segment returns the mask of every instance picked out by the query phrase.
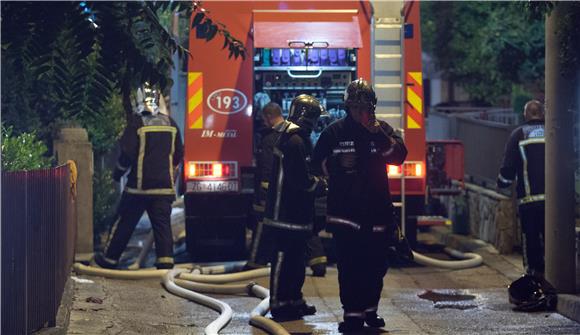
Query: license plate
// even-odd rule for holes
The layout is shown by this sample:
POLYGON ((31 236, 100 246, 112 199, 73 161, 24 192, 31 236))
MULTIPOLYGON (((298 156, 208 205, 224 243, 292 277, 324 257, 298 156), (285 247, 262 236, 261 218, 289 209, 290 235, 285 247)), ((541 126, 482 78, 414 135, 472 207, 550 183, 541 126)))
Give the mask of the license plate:
POLYGON ((187 184, 187 191, 190 192, 238 192, 238 181, 188 181, 187 184))

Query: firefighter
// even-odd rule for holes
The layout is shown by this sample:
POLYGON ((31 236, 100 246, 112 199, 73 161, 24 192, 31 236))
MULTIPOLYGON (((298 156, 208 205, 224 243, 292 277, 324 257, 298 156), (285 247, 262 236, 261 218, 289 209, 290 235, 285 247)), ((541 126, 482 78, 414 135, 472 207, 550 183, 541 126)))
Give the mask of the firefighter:
MULTIPOLYGON (((260 144, 258 150, 257 161, 259 185, 256 185, 256 194, 254 202, 254 211, 257 221, 256 229, 254 231, 252 245, 249 259, 246 265, 248 269, 255 268, 267 265, 272 248, 272 242, 270 237, 266 236, 268 230, 264 230, 262 221, 265 208, 265 203, 272 167, 274 146, 281 134, 280 130, 284 120, 281 107, 273 102, 269 102, 262 110, 261 117, 266 128, 262 133, 260 144)), ((315 230, 307 240, 306 257, 307 263, 312 270, 313 276, 323 277, 326 272, 327 258, 325 254, 322 242, 318 235, 319 230, 315 230)))
POLYGON ((175 199, 174 182, 174 171, 183 158, 183 147, 178 127, 172 118, 159 112, 160 93, 146 83, 142 88, 138 89, 135 112, 129 120, 120 140, 121 152, 113 176, 115 181, 120 181, 121 177, 128 173, 127 181, 118 210, 116 222, 112 226, 104 252, 95 254, 95 261, 99 266, 107 268, 116 268, 120 258, 143 212, 147 211, 154 233, 157 260, 155 264, 158 269, 173 268, 173 242, 170 219, 172 203, 175 199))
POLYGON ((361 78, 350 83, 345 91, 344 98, 347 116, 332 123, 323 131, 314 150, 313 159, 313 166, 329 175, 328 186, 326 229, 332 233, 336 244, 340 297, 344 312, 344 321, 339 324, 339 332, 359 332, 365 324, 372 327, 383 327, 385 322, 377 313, 378 305, 383 285, 383 278, 388 269, 387 252, 396 230, 386 171, 386 164, 401 165, 406 157, 407 151, 403 141, 386 122, 376 120, 374 111, 377 103, 377 98, 372 86, 361 78))
POLYGON ((264 106, 261 112, 262 121, 265 127, 261 133, 261 138, 257 152, 257 173, 256 178, 258 182, 255 188, 255 195, 253 207, 257 223, 254 231, 250 255, 246 268, 251 269, 266 266, 269 260, 272 247, 270 239, 266 236, 263 227, 263 218, 266 200, 266 196, 269 184, 269 179, 272 170, 273 154, 273 148, 281 133, 279 130, 284 121, 281 107, 277 103, 271 102, 264 106))
POLYGON ((287 320, 298 319, 306 315, 316 314, 316 307, 306 304, 301 292, 305 276, 305 256, 306 240, 312 235, 314 216, 314 203, 315 195, 325 189, 325 183, 310 173, 309 164, 312 147, 310 135, 323 109, 319 101, 308 95, 299 95, 292 102, 289 113, 289 121, 285 121, 275 128, 281 134, 273 149, 274 159, 269 184, 264 222, 274 241, 274 252, 271 259, 270 296, 271 315, 277 320, 287 320))
POLYGON ((545 152, 544 129, 544 107, 542 103, 536 100, 530 100, 524 107, 524 115, 525 123, 514 130, 511 134, 506 145, 503 161, 497 179, 497 187, 502 188, 510 187, 517 179, 517 186, 518 210, 521 224, 523 253, 523 262, 526 274, 544 278, 544 233, 545 219, 544 170, 545 152))

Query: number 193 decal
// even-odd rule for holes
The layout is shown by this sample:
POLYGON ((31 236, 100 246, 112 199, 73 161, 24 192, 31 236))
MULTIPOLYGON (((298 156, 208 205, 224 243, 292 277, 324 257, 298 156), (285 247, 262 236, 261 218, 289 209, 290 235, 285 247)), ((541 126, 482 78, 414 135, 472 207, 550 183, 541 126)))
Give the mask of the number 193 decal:
POLYGON ((207 105, 216 113, 225 115, 238 113, 246 107, 248 102, 246 97, 243 92, 236 89, 228 88, 224 88, 213 91, 207 98, 207 105))

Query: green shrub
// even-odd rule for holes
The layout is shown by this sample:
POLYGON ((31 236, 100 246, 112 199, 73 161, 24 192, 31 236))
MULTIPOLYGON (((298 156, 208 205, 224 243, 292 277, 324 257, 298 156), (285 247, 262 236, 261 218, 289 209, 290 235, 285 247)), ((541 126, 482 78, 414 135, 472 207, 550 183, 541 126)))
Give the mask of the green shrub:
POLYGON ((512 108, 514 113, 518 114, 522 114, 524 107, 527 102, 533 98, 533 96, 523 88, 518 85, 513 85, 512 89, 511 98, 511 102, 512 108))
POLYGON ((47 149, 46 145, 38 139, 35 133, 22 133, 18 135, 14 135, 12 127, 6 127, 2 126, 2 143, 1 145, 2 171, 11 171, 30 170, 47 168, 51 166, 51 159, 46 157, 47 149))
POLYGON ((116 208, 119 197, 119 194, 117 186, 113 180, 111 171, 106 169, 101 170, 95 170, 93 177, 93 202, 94 234, 94 240, 95 248, 99 249, 101 242, 101 236, 109 230, 116 213, 116 208))

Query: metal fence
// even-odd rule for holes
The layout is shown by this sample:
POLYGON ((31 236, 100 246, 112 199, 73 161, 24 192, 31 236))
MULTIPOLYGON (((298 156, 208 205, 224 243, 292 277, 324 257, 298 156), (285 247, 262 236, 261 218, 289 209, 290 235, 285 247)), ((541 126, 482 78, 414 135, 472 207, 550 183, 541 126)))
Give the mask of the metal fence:
POLYGON ((1 315, 2 319, 1 334, 28 334, 43 327, 55 326, 56 315, 73 260, 76 232, 75 211, 68 164, 52 169, 15 172, 2 172, 1 202, 2 208, 1 222, 2 310, 1 315))
POLYGON ((485 108, 459 108, 455 107, 437 109, 429 114, 428 139, 433 140, 450 139, 459 140, 463 143, 465 151, 464 155, 465 173, 468 181, 485 186, 494 185, 502 160, 505 144, 511 132, 522 120, 522 113, 514 113, 509 109, 485 108))

